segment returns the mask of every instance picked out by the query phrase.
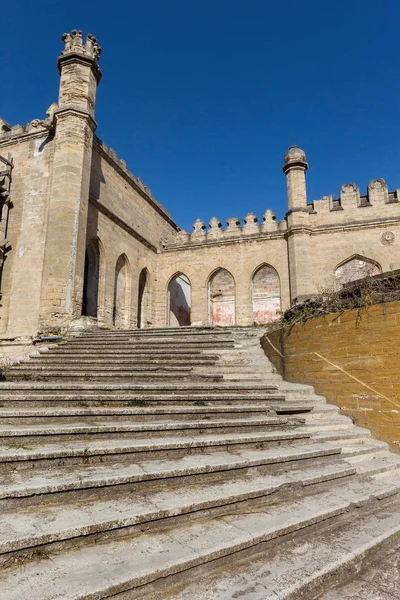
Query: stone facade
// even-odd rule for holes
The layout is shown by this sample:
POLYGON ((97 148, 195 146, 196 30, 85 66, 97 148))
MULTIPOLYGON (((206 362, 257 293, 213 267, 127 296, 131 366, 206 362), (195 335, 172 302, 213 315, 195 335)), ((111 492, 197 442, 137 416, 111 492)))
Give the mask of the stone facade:
POLYGON ((187 325, 253 325, 272 320, 296 298, 315 293, 328 286, 336 286, 369 272, 375 273, 400 267, 400 191, 389 192, 383 179, 372 180, 364 197, 355 184, 342 185, 338 200, 329 195, 313 203, 307 200, 306 179, 307 163, 305 153, 297 147, 291 147, 285 155, 283 170, 287 181, 288 211, 284 219, 278 223, 270 210, 266 210, 260 222, 252 212, 247 214, 242 225, 237 217, 228 217, 225 228, 215 216, 209 221, 209 228, 197 219, 192 233, 181 231, 143 182, 132 174, 122 160, 96 136, 95 106, 97 87, 101 78, 99 64, 100 48, 95 38, 89 34, 84 41, 79 30, 63 36, 65 46, 59 59, 60 86, 58 103, 50 106, 45 120, 36 119, 25 126, 10 126, 0 118, 0 171, 1 224, 0 228, 1 280, 0 333, 4 347, 18 339, 32 339, 40 333, 64 331, 71 321, 83 315, 95 318, 101 326, 121 328, 187 325))

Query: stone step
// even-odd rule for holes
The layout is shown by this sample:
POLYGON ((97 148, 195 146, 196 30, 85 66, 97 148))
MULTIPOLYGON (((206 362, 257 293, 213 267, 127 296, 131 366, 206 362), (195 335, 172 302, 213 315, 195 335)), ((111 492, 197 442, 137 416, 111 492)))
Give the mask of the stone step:
MULTIPOLYGON (((167 421, 159 422, 145 421, 141 422, 135 419, 121 421, 105 420, 89 423, 82 422, 82 417, 78 423, 66 423, 62 424, 55 421, 49 423, 17 425, 12 426, 0 423, 0 436, 7 438, 7 442, 12 442, 15 437, 19 443, 21 436, 26 443, 39 436, 43 441, 48 437, 68 437, 69 442, 84 437, 85 440, 99 439, 103 439, 107 433, 123 433, 136 434, 141 437, 145 434, 151 435, 156 432, 158 436, 174 434, 190 435, 192 431, 196 433, 217 433, 220 429, 224 433, 230 433, 238 431, 259 431, 260 427, 264 431, 273 431, 279 428, 281 432, 304 424, 304 420, 297 417, 270 417, 262 416, 246 418, 237 417, 229 419, 213 419, 206 415, 206 419, 173 421, 170 416, 167 421)), ((120 440, 124 436, 119 436, 120 440)))
MULTIPOLYGON (((200 391, 217 390, 232 391, 237 390, 241 391, 254 390, 268 392, 280 390, 284 390, 286 386, 280 386, 275 383, 258 383, 242 385, 233 383, 220 383, 216 384, 210 383, 205 384, 196 382, 192 383, 185 382, 181 384, 177 383, 156 384, 140 383, 131 384, 115 383, 97 383, 92 382, 87 384, 83 383, 68 382, 56 383, 58 382, 48 383, 35 382, 34 384, 26 382, 0 382, 0 389, 2 392, 7 391, 27 390, 34 389, 43 392, 51 390, 73 390, 108 391, 112 392, 123 390, 144 390, 158 392, 167 390, 174 391, 200 391)), ((287 389, 296 391, 296 393, 304 395, 300 388, 297 392, 295 387, 287 389)), ((310 394, 312 387, 303 391, 310 394)))
MULTIPOLYGON (((174 455, 207 449, 217 451, 223 447, 228 447, 232 452, 236 449, 253 447, 260 448, 264 446, 288 444, 310 439, 310 434, 304 433, 299 430, 288 429, 275 432, 250 432, 201 434, 194 432, 190 435, 138 437, 125 437, 121 434, 112 436, 109 433, 107 439, 93 440, 56 441, 24 440, 12 442, 9 440, 0 447, 0 464, 25 462, 54 461, 63 460, 65 464, 69 462, 84 461, 93 463, 98 461, 103 462, 107 460, 140 460, 140 457, 147 457, 157 452, 159 456, 174 455)), ((317 441, 325 441, 321 434, 317 441)), ((329 436, 331 442, 336 438, 329 436)), ((342 439, 338 434, 337 439, 342 439)))
MULTIPOLYGON (((130 356, 126 357, 115 356, 103 357, 89 355, 85 355, 78 357, 61 356, 50 354, 44 354, 37 357, 32 357, 27 364, 56 365, 71 365, 69 364, 88 365, 120 364, 143 365, 150 365, 154 366, 161 365, 192 366, 215 365, 219 359, 219 355, 202 355, 190 358, 185 356, 169 357, 155 357, 150 355, 146 357, 139 356, 135 357, 130 356)), ((234 363, 238 366, 244 361, 234 363)))
POLYGON ((324 600, 395 600, 398 596, 398 577, 396 571, 397 560, 387 561, 390 566, 383 574, 380 560, 399 546, 400 528, 396 515, 400 508, 396 499, 383 505, 377 511, 374 506, 357 515, 354 510, 338 518, 334 525, 330 520, 321 525, 309 536, 285 536, 270 552, 266 544, 262 544, 258 552, 251 553, 240 561, 230 562, 229 569, 223 568, 222 560, 208 564, 206 577, 202 566, 172 577, 152 586, 145 586, 142 594, 140 589, 130 595, 130 600, 143 600, 150 591, 152 600, 231 600, 235 598, 273 600, 293 600, 317 598, 324 600), (346 581, 350 577, 354 579, 352 583, 327 592, 326 590, 346 581), (362 581, 359 577, 365 572, 362 581), (383 577, 377 577, 381 571, 383 577))
MULTIPOLYGON (((179 486, 185 477, 195 478, 200 481, 203 476, 210 479, 213 473, 218 480, 224 479, 227 475, 231 477, 235 474, 240 477, 247 473, 249 469, 257 469, 257 473, 279 468, 279 473, 297 466, 301 467, 317 461, 336 460, 341 458, 341 446, 331 444, 315 444, 305 443, 300 445, 278 446, 271 446, 266 449, 242 448, 232 453, 222 447, 215 452, 211 452, 207 449, 197 454, 184 453, 180 456, 170 457, 156 455, 150 458, 140 457, 134 462, 104 464, 100 463, 91 465, 83 464, 62 467, 57 463, 50 471, 47 467, 23 470, 9 470, 0 476, 0 499, 13 502, 16 498, 31 498, 51 494, 73 492, 75 497, 78 490, 94 490, 96 497, 100 497, 100 491, 117 486, 118 491, 129 484, 136 486, 144 482, 153 482, 161 484, 177 481, 179 486)), ((369 447, 370 452, 374 452, 376 448, 372 443, 369 447)), ((356 449, 353 450, 348 456, 355 456, 356 449)), ((349 464, 352 469, 357 468, 349 464)), ((364 452, 367 460, 368 455, 364 452)))
MULTIPOLYGON (((64 379, 71 381, 76 380, 94 380, 108 379, 118 381, 126 379, 133 379, 154 382, 167 379, 180 381, 184 380, 197 381, 205 380, 216 381, 222 381, 224 377, 223 373, 217 372, 213 373, 207 372, 193 371, 192 367, 186 370, 180 369, 175 372, 160 368, 150 371, 119 368, 113 370, 111 369, 107 371, 103 369, 97 370, 93 369, 87 370, 75 370, 66 368, 62 370, 57 370, 45 369, 38 371, 32 370, 29 368, 15 367, 5 372, 8 381, 43 380, 61 381, 64 379)), ((257 379, 249 374, 248 379, 257 379)), ((239 377, 233 379, 236 381, 239 377)))
MULTIPOLYGON (((0 594, 10 600, 62 600, 103 598, 129 592, 132 599, 135 590, 152 598, 157 589, 151 590, 151 597, 144 587, 156 582, 165 582, 166 578, 185 573, 186 587, 192 579, 189 569, 201 568, 204 582, 204 567, 212 561, 229 557, 230 570, 240 560, 263 544, 268 548, 272 546, 271 541, 290 535, 292 544, 298 533, 310 527, 329 523, 338 532, 349 533, 342 523, 357 512, 358 518, 369 517, 365 524, 370 547, 372 538, 375 545, 384 538, 397 539, 400 532, 398 517, 399 503, 393 502, 380 507, 379 518, 372 519, 373 512, 366 513, 380 493, 373 484, 364 484, 361 489, 353 489, 351 484, 340 484, 323 492, 284 502, 274 506, 258 504, 250 513, 240 512, 225 515, 217 519, 190 521, 168 530, 137 534, 137 527, 124 537, 96 544, 73 547, 60 552, 46 560, 33 554, 31 560, 22 566, 17 563, 7 569, 0 582, 0 594), (362 504, 366 506, 361 512, 353 506, 362 504)), ((365 531, 357 538, 358 544, 349 553, 354 563, 354 555, 362 544, 365 553, 365 531)), ((278 572, 269 563, 267 576, 276 577, 278 572)), ((278 584, 271 589, 271 594, 279 590, 282 599, 282 588, 278 584)), ((304 569, 304 555, 301 559, 304 569)), ((304 576, 301 582, 304 586, 304 576)))
MULTIPOLYGON (((161 349, 172 349, 176 348, 182 351, 186 349, 192 350, 209 349, 216 350, 220 348, 237 348, 242 346, 235 343, 233 339, 224 339, 217 342, 212 340, 208 341, 204 340, 199 341, 187 340, 158 340, 146 341, 138 340, 113 342, 112 347, 116 349, 123 349, 128 350, 131 348, 141 350, 152 350, 157 351, 159 347, 161 349)), ((57 350, 62 348, 63 346, 72 349, 89 349, 94 352, 99 349, 106 347, 108 343, 101 341, 92 341, 78 340, 74 341, 70 341, 61 343, 57 346, 57 350)))
MULTIPOLYGON (((223 507, 237 508, 237 504, 272 497, 275 503, 278 494, 285 495, 288 491, 301 493, 302 489, 355 475, 357 470, 338 460, 327 464, 286 470, 280 474, 256 474, 236 479, 212 483, 199 481, 179 488, 172 486, 165 489, 132 489, 122 491, 117 498, 89 498, 83 503, 81 498, 74 498, 60 505, 51 498, 46 498, 45 506, 29 506, 3 510, 0 515, 0 554, 94 534, 100 534, 168 518, 175 518, 188 515, 206 510, 207 518, 212 518, 213 514, 223 507)), ((100 538, 96 537, 96 543, 100 543, 100 538)))
POLYGON ((32 408, 16 407, 0 408, 0 425, 5 423, 8 425, 24 423, 34 424, 39 423, 72 423, 76 422, 95 423, 101 418, 111 418, 119 421, 124 420, 128 417, 135 417, 135 422, 155 422, 169 420, 182 420, 186 421, 200 419, 205 416, 215 418, 230 420, 238 417, 245 418, 254 416, 279 415, 301 417, 304 421, 313 409, 313 405, 294 405, 292 408, 277 404, 270 407, 249 404, 236 406, 227 405, 215 406, 177 406, 163 407, 159 406, 151 407, 107 407, 99 406, 85 408, 81 407, 42 407, 32 408))

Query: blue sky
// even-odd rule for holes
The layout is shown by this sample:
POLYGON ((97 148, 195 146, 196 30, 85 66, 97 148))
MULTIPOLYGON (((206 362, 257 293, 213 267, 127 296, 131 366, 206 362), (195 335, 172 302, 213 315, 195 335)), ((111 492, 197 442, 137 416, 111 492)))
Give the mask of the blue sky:
POLYGON ((306 151, 309 163, 308 182, 309 201, 330 193, 337 195, 342 183, 356 182, 363 194, 370 179, 384 177, 391 190, 400 187, 399 158, 400 89, 398 44, 400 12, 399 0, 301 0, 195 1, 191 0, 95 2, 17 0, 2 11, 2 31, 0 42, 2 80, 0 115, 13 125, 44 117, 45 110, 58 96, 57 57, 62 47, 61 34, 74 28, 96 35, 103 50, 100 63, 104 75, 98 90, 96 117, 99 124, 97 134, 125 160, 132 171, 148 185, 181 227, 189 229, 198 216, 207 223, 214 214, 224 223, 229 216, 243 217, 249 210, 260 216, 269 207, 282 219, 286 209, 285 181, 281 169, 285 150, 294 142, 306 151))

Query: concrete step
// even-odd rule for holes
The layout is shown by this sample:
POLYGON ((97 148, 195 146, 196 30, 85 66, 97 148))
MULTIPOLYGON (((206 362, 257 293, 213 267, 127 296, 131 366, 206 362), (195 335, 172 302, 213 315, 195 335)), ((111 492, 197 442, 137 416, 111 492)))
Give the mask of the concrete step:
MULTIPOLYGON (((332 485, 329 490, 280 503, 274 506, 258 504, 250 513, 243 511, 224 515, 217 519, 189 521, 166 531, 159 531, 137 534, 135 528, 123 538, 110 540, 103 543, 72 547, 55 555, 46 554, 52 560, 44 560, 33 555, 30 561, 21 566, 17 564, 8 568, 0 581, 0 593, 9 600, 23 600, 88 599, 110 597, 129 592, 132 599, 135 590, 153 598, 156 591, 143 588, 185 572, 186 586, 192 579, 189 569, 202 569, 203 582, 210 562, 229 557, 230 568, 262 544, 268 549, 272 541, 290 535, 292 539, 307 528, 330 524, 337 531, 344 531, 343 524, 350 512, 358 511, 358 518, 366 517, 367 538, 369 543, 372 538, 375 546, 383 538, 397 539, 400 532, 398 517, 399 502, 387 503, 385 512, 380 509, 378 518, 373 519, 374 511, 367 512, 379 493, 374 485, 365 483, 361 490, 352 488, 351 484, 332 485), (361 514, 355 505, 367 506, 361 514)), ((365 553, 365 531, 363 537, 356 537, 357 543, 352 542, 350 555, 353 560, 361 544, 365 553)), ((268 577, 276 577, 278 570, 268 565, 268 577)), ((271 594, 279 588, 282 598, 282 587, 272 586, 271 594)), ((298 561, 304 567, 304 555, 298 561)))

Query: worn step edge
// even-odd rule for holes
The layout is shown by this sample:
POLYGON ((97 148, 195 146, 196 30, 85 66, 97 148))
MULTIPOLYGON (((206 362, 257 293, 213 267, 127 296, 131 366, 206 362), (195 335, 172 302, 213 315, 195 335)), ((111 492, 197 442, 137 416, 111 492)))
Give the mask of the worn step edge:
POLYGON ((276 427, 287 426, 295 427, 305 422, 297 419, 273 417, 266 418, 252 418, 221 420, 179 421, 175 422, 109 423, 85 424, 59 424, 55 423, 42 426, 34 425, 29 426, 16 425, 7 429, 0 425, 0 437, 15 437, 38 436, 109 433, 128 432, 175 431, 179 431, 187 429, 199 429, 254 426, 261 427, 272 426, 276 427))
MULTIPOLYGON (((306 499, 292 503, 285 503, 285 521, 277 517, 283 513, 270 509, 267 514, 260 509, 258 520, 256 511, 251 515, 232 515, 212 522, 212 531, 209 525, 193 525, 163 534, 154 535, 149 534, 78 549, 58 554, 56 560, 33 560, 22 567, 10 568, 0 582, 0 592, 7 592, 9 600, 53 600, 57 597, 85 600, 95 600, 112 596, 221 558, 233 555, 289 534, 293 534, 313 525, 335 519, 353 509, 357 497, 352 498, 332 497, 323 506, 323 496, 311 509, 306 499), (98 576, 88 578, 86 574, 95 572, 98 576)), ((397 535, 400 529, 398 524, 386 534, 397 535)), ((364 503, 374 500, 374 493, 368 498, 363 498, 364 503)))
POLYGON ((4 553, 35 546, 108 531, 166 518, 179 516, 204 510, 210 510, 228 505, 270 496, 279 491, 299 489, 323 483, 336 481, 356 474, 356 469, 344 464, 330 464, 323 466, 287 472, 283 475, 272 478, 267 476, 250 478, 244 482, 224 482, 217 484, 209 484, 204 490, 197 486, 183 498, 175 496, 175 491, 147 494, 142 502, 137 499, 116 499, 112 502, 99 500, 95 502, 85 503, 84 507, 73 502, 63 506, 48 507, 44 515, 39 512, 36 516, 32 509, 20 509, 16 512, 6 510, 0 517, 0 553, 4 553), (61 521, 68 526, 60 530, 61 523, 57 524, 57 516, 62 511, 61 521), (11 533, 12 523, 18 523, 18 528, 11 533), (109 510, 105 521, 103 514, 109 510), (103 518, 96 518, 96 513, 103 518))
POLYGON ((209 448, 227 445, 232 446, 237 445, 310 439, 310 435, 299 432, 288 431, 278 433, 267 432, 260 434, 240 433, 215 436, 210 434, 198 437, 162 438, 151 440, 138 438, 118 440, 108 440, 109 446, 105 445, 104 441, 90 441, 85 444, 81 441, 75 442, 69 447, 65 444, 49 442, 45 445, 28 447, 28 443, 22 448, 10 446, 6 449, 0 447, 0 463, 79 457, 88 458, 92 456, 99 456, 158 451, 209 448))
POLYGON ((321 444, 270 448, 266 450, 243 449, 234 455, 223 451, 212 455, 202 454, 196 456, 195 464, 188 465, 189 459, 185 457, 174 459, 164 459, 161 465, 158 459, 152 459, 143 460, 138 463, 131 463, 120 466, 117 470, 110 465, 94 465, 89 471, 84 466, 72 467, 67 471, 57 468, 51 471, 47 469, 39 469, 22 473, 8 474, 0 476, 0 499, 18 498, 69 491, 116 486, 137 482, 158 480, 243 469, 260 466, 295 463, 305 460, 316 459, 328 457, 340 457, 341 451, 340 446, 330 446, 321 444), (14 476, 16 482, 11 481, 14 476))

